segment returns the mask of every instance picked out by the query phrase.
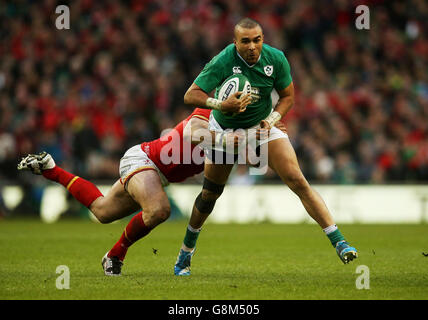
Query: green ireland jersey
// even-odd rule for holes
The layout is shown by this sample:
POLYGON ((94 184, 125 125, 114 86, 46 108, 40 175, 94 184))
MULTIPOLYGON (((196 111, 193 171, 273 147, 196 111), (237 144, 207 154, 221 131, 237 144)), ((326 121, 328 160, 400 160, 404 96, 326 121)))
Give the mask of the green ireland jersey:
POLYGON ((215 98, 218 98, 218 92, 220 86, 226 78, 236 73, 241 73, 247 77, 252 87, 252 103, 246 107, 246 111, 233 115, 227 115, 217 110, 213 110, 213 115, 217 122, 224 128, 248 128, 258 124, 270 114, 272 110, 271 92, 275 89, 279 91, 289 86, 292 81, 289 64, 283 52, 264 43, 258 62, 250 66, 246 62, 238 53, 234 44, 230 44, 209 62, 194 81, 204 92, 209 93, 215 89, 215 98))

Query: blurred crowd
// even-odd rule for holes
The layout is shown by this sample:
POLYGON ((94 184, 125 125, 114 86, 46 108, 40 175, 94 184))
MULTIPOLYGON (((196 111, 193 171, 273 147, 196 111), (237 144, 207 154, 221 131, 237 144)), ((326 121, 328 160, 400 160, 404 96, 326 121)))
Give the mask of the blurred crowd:
MULTIPOLYGON (((89 179, 117 179, 119 160, 126 149, 138 143, 158 138, 163 129, 172 127, 191 113, 190 107, 183 105, 184 93, 207 62, 233 40, 233 25, 245 15, 256 19, 263 27, 266 43, 283 50, 290 63, 296 98, 295 105, 284 120, 304 174, 312 183, 419 183, 428 181, 428 3, 423 0, 398 1, 304 0, 250 0, 240 1, 218 0, 111 1, 77 0, 68 2, 20 0, 1 4, 0 12, 0 180, 16 181, 24 177, 16 171, 16 165, 22 155, 47 150, 64 169, 89 179), (370 8, 370 30, 357 30, 355 9, 361 3, 370 8), (55 7, 60 4, 67 4, 70 10, 70 30, 57 29, 55 7)), ((273 182, 279 179, 272 171, 262 177, 249 177, 246 168, 237 168, 230 182, 242 183, 273 182)))

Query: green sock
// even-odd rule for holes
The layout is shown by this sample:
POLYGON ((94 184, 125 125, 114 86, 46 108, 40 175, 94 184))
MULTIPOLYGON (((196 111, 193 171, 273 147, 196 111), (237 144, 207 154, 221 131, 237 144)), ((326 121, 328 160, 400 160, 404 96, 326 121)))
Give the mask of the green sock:
POLYGON ((186 232, 185 237, 183 242, 185 246, 186 246, 189 248, 193 248, 196 246, 196 242, 200 233, 200 230, 202 229, 193 229, 192 227, 188 226, 186 230, 186 232))
POLYGON ((327 235, 327 236, 331 242, 334 248, 335 247, 336 247, 337 242, 344 240, 345 240, 344 236, 343 236, 339 230, 340 229, 336 229, 336 230, 328 234, 327 235))

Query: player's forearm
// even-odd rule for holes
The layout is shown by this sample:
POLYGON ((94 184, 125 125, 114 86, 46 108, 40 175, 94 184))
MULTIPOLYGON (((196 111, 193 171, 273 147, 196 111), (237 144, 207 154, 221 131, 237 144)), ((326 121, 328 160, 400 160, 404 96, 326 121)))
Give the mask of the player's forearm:
POLYGON ((184 97, 184 103, 189 106, 207 109, 221 110, 221 101, 216 99, 212 98, 202 90, 198 88, 192 87, 189 88, 184 97))
MULTIPOLYGON (((192 144, 197 145, 207 140, 210 141, 214 141, 213 139, 212 133, 208 128, 208 122, 200 119, 196 117, 192 117, 188 123, 185 126, 183 130, 183 137, 185 141, 189 141, 192 144)), ((202 146, 205 146, 205 142, 202 146)))
POLYGON ((206 147, 213 147, 217 145, 221 145, 221 146, 225 145, 226 141, 226 136, 225 138, 224 133, 217 132, 206 129, 209 133, 206 135, 201 139, 201 137, 195 137, 194 139, 198 141, 197 143, 201 143, 201 146, 206 147))
POLYGON ((191 88, 185 93, 184 98, 184 103, 187 105, 194 107, 204 107, 206 101, 209 96, 204 92, 201 90, 191 89, 191 88))
POLYGON ((220 136, 219 132, 212 131, 208 129, 208 122, 204 120, 199 119, 193 116, 184 128, 183 132, 183 136, 184 140, 189 141, 195 145, 199 145, 202 147, 212 147, 218 144, 223 145, 223 137, 225 141, 224 133, 220 136))
POLYGON ((284 117, 293 106, 294 104, 294 98, 290 96, 286 96, 288 97, 283 97, 279 99, 277 104, 274 109, 274 111, 278 112, 281 116, 281 118, 284 117))
POLYGON ((215 132, 210 131, 209 129, 205 127, 206 128, 192 128, 191 132, 190 140, 192 144, 196 145, 200 144, 202 148, 203 147, 211 147, 215 138, 215 132))
POLYGON ((198 129, 200 130, 195 130, 192 134, 190 138, 192 144, 197 145, 198 145, 203 148, 209 148, 213 147, 217 144, 218 145, 225 145, 225 137, 221 136, 218 132, 211 131, 208 129, 198 129))
POLYGON ((207 100, 211 97, 203 91, 199 89, 194 89, 190 88, 186 93, 184 97, 184 103, 195 108, 196 107, 207 109, 213 109, 212 107, 208 106, 207 105, 207 100))
POLYGON ((218 132, 212 131, 207 128, 192 128, 190 138, 192 144, 199 145, 202 147, 208 147, 221 146, 226 147, 226 144, 227 138, 224 132, 218 132))

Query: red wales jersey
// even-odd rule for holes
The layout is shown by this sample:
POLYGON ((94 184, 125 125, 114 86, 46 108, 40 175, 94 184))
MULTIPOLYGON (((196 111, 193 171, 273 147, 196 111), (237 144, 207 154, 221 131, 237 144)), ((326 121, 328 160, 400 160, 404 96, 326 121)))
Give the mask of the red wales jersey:
POLYGON ((203 150, 200 148, 183 139, 183 131, 188 121, 193 117, 199 118, 208 122, 211 109, 196 108, 189 117, 182 121, 173 129, 167 134, 160 138, 150 142, 144 142, 141 144, 141 148, 156 165, 169 182, 180 182, 190 177, 203 171, 204 167, 203 154, 203 150), (195 151, 200 157, 194 157, 194 148, 200 149, 195 151), (199 158, 196 164, 195 162, 195 158, 199 158))

